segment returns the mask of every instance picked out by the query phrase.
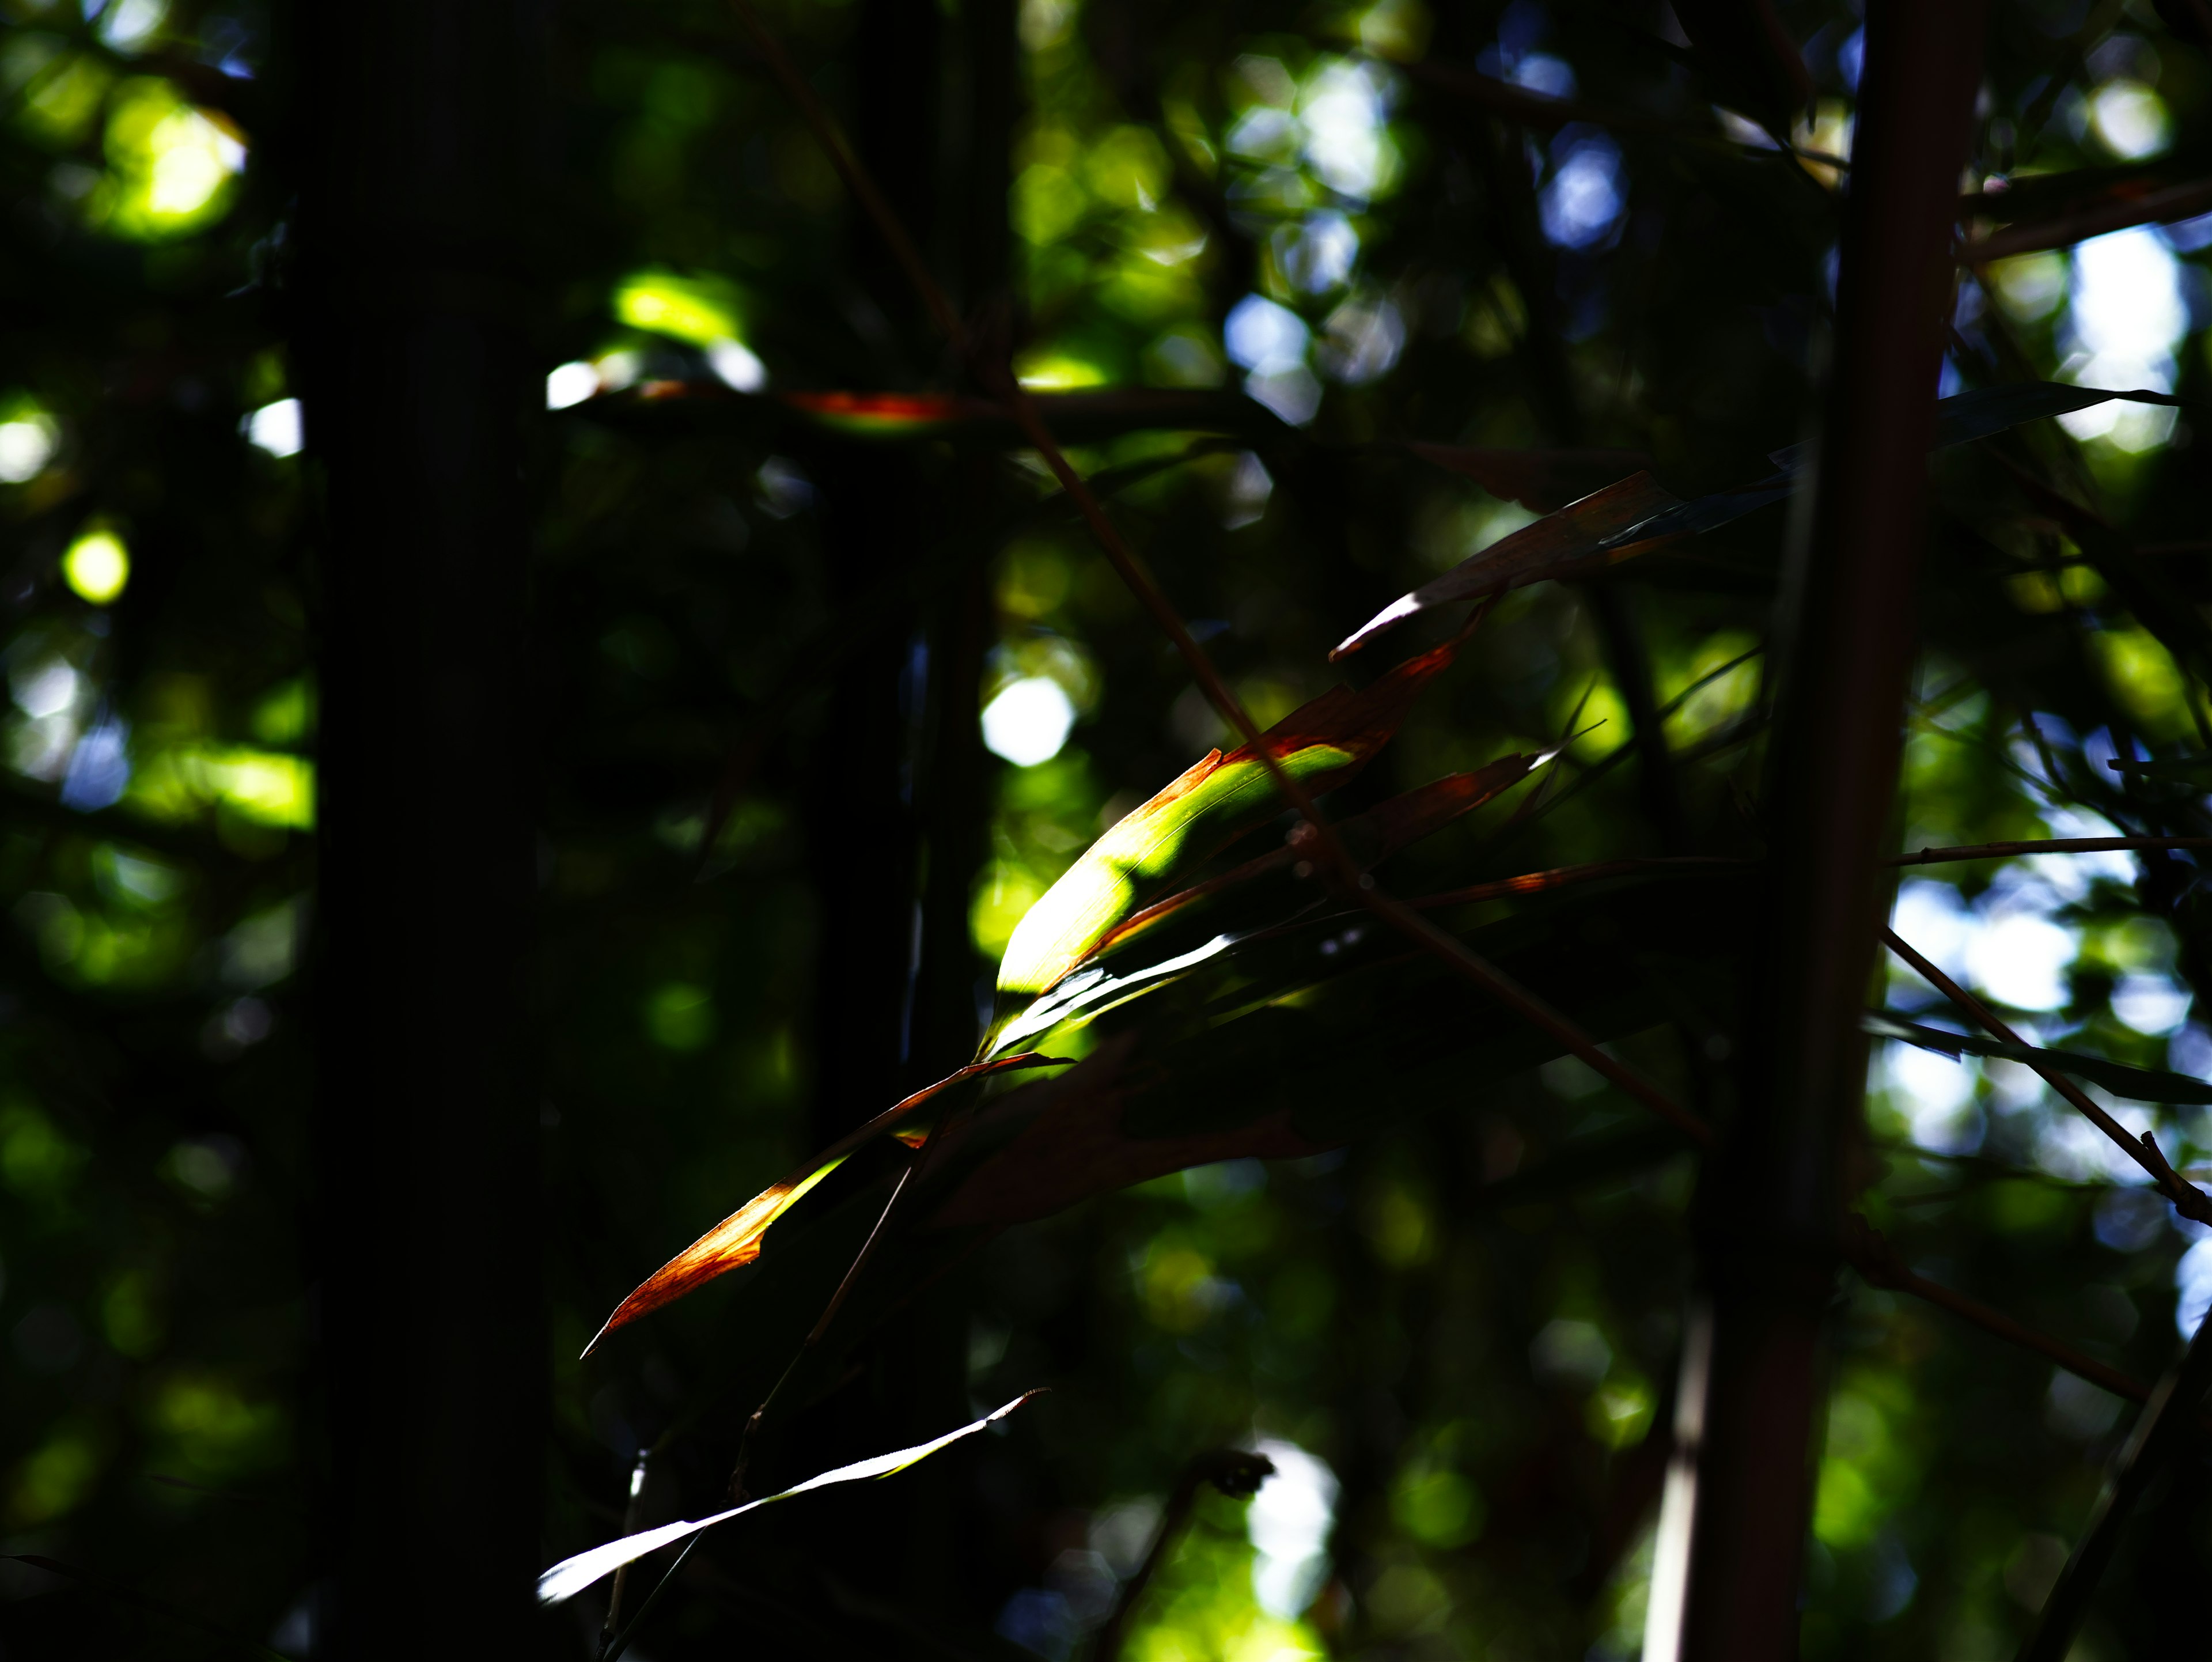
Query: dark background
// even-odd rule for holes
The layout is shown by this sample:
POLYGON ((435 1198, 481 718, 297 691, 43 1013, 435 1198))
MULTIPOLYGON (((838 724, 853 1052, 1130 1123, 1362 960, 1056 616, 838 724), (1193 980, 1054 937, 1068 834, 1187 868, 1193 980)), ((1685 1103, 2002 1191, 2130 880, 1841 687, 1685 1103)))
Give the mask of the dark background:
MULTIPOLYGON (((775 401, 781 392, 975 390, 733 16, 715 5, 356 8, 8 0, 1 47, 0 645, 12 694, 0 769, 0 1586, 7 1656, 215 1654, 225 1633, 294 1655, 590 1649, 606 1589, 533 1619, 527 1578, 622 1529, 636 1454, 654 1446, 635 1521, 698 1514, 721 1496, 743 1419, 821 1305, 746 1270, 574 1360, 623 1292, 714 1221, 864 1117, 967 1060, 1011 925, 1088 843, 1227 733, 1009 429, 857 433, 775 401), (978 709, 1024 679, 1059 686, 1076 715, 1064 748, 1024 767, 985 748, 978 709), (99 582, 103 535, 128 552, 119 591, 99 582)), ((1262 721, 1333 685, 1327 649, 1382 606, 1529 515, 1400 443, 1642 450, 1682 496, 1748 482, 1808 429, 1838 225, 1834 168, 1775 150, 1793 95, 1742 37, 1645 6, 856 1, 765 10, 966 319, 1037 388, 1218 388, 1200 411, 1053 417, 1158 582, 1262 721), (1495 82, 1579 101, 1573 120, 1511 111, 1495 82)), ((1282 1474, 1250 1505, 1209 1495, 1133 1622, 1132 1657, 1636 1655, 1689 1264, 1694 1165, 1577 1062, 1399 1076, 1380 1062, 1435 1037, 1383 1012, 1331 1077, 1346 1146, 1310 1158, 1206 1164, 998 1234, 887 1310, 867 1306, 756 1454, 754 1489, 939 1434, 1032 1385, 1053 1388, 994 1434, 887 1484, 808 1499, 708 1537, 635 1653, 1073 1656, 1111 1604, 1185 1462, 1222 1445, 1273 1449, 1282 1474)), ((2202 418, 2116 405, 1938 463, 1899 845, 2124 831, 2204 833, 2201 789, 2113 773, 2110 757, 2205 753, 2202 418), (2155 579, 2130 589, 2021 475, 2109 518, 2155 579)), ((1573 733, 1541 818, 1487 808, 1385 868, 1403 895, 1620 855, 1750 852, 1765 729, 1757 660, 1691 690, 1765 638, 1788 518, 1778 506, 1609 578, 1512 595, 1340 809, 1573 733)), ((1928 1307, 1844 1282, 1802 1627, 1808 1656, 2008 1654, 2075 1537, 2127 1418, 2118 1402, 1928 1307)), ((2142 1378, 2156 1377, 2212 1260, 2022 1069, 1890 1048, 1874 1067, 1858 1202, 1919 1268, 2142 1378)), ((1929 868, 1899 900, 1898 928, 2016 1012, 2044 1042, 2203 1075, 2212 1042, 2190 1015, 2207 947, 2186 855, 1929 868)), ((1966 187, 2022 193, 1965 230, 2070 212, 2071 194, 2201 180, 2212 145, 2212 66, 2187 9, 2015 3, 1994 11, 1966 187)), ((2204 219, 1970 271, 1956 295, 1945 390, 2051 376, 2206 393, 2204 219)), ((2209 1540, 2199 1464, 2128 1539, 2080 1654, 2191 1653, 2209 1540)), ((1845 145, 1862 39, 1850 6, 1778 5, 1814 89, 1808 151, 1845 145)), ((1701 1111, 1727 1111, 1725 997, 1624 1042, 1701 1111)), ((829 1267, 893 1166, 871 1153, 780 1225, 768 1254, 829 1267)), ((1239 1055, 1212 1090, 1256 1103, 1317 1057, 1239 1055)), ((2156 1119, 2177 1167, 2212 1162, 2201 1109, 2156 1119)), ((1358 684, 1438 630, 1418 624, 1345 667, 1358 684)), ((1576 935, 1594 977, 1644 946, 1576 935)))

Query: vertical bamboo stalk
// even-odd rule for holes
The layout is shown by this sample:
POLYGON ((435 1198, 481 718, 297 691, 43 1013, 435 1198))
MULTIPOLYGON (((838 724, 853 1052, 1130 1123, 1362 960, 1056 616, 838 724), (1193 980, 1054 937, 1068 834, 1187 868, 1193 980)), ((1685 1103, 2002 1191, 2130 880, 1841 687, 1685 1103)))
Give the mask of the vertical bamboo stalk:
POLYGON ((331 1659, 517 1656, 532 1653, 547 1391, 538 1271, 538 1117, 526 1010, 536 878, 525 617, 528 581, 524 433, 534 400, 523 231, 538 45, 532 6, 405 0, 385 6, 288 8, 299 49, 301 305, 295 362, 302 380, 311 476, 322 483, 319 944, 315 971, 317 1187, 310 1218, 315 1270, 317 1513, 325 1577, 315 1653, 331 1659), (457 1297, 480 1273, 496 1293, 457 1297))
POLYGON ((1985 8, 1977 1, 1873 0, 1867 9, 1866 49, 1839 273, 1832 375, 1823 405, 1818 466, 1786 581, 1777 637, 1786 644, 1765 814, 1771 846, 1793 851, 1771 869, 1758 952, 1747 965, 1739 1116, 1701 1193, 1701 1279, 1686 1335, 1675 1454, 1662 1513, 1644 1651, 1648 1662, 1773 1662, 1796 1654, 1799 1580, 1812 1494, 1824 1318, 1837 1262, 1843 1199, 1839 1154, 1859 1109, 1864 1061, 1856 1024, 1881 920, 1881 846, 1892 810, 1923 521, 1926 466, 1949 286, 1949 236, 1979 67, 1985 8))

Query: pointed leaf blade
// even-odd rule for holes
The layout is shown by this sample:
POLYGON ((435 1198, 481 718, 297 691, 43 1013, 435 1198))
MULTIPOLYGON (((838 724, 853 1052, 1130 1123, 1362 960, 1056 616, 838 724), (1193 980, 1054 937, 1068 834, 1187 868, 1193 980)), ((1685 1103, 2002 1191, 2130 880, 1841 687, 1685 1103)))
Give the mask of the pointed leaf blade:
MULTIPOLYGON (((1248 745, 1227 754, 1212 752, 1097 841, 1025 914, 1008 942, 996 981, 1003 1005, 1022 1005, 1054 985, 1145 898, 1281 811, 1280 797, 1259 752, 1248 745)), ((1336 688, 1297 709, 1261 736, 1269 752, 1286 773, 1317 794, 1356 776, 1395 732, 1421 688, 1451 661, 1454 648, 1446 645, 1407 661, 1363 691, 1336 688)))
POLYGON ((588 1355, 606 1336, 731 1270, 757 1261, 767 1229, 861 1146, 945 1090, 975 1078, 1019 1069, 1065 1064, 1065 1059, 1023 1053, 970 1064, 902 1100, 846 1136, 790 1177, 766 1189, 664 1264, 623 1300, 581 1354, 588 1355))
POLYGON ((628 1536, 562 1561, 541 1574, 536 1592, 541 1605, 562 1603, 606 1575, 650 1552, 753 1511, 817 1489, 838 1484, 891 1476, 1007 1417, 1042 1391, 1031 1390, 979 1419, 929 1442, 864 1460, 821 1474, 783 1491, 696 1519, 682 1520, 628 1536))

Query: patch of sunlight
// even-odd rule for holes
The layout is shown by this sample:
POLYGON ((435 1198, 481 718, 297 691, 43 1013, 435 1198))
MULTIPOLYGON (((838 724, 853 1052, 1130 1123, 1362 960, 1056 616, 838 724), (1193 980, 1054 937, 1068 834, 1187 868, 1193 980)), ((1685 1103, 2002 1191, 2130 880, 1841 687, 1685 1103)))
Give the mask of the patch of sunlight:
POLYGON ((61 435, 60 425, 50 413, 28 397, 19 394, 0 403, 0 484, 20 484, 33 480, 52 463, 59 448, 61 435))
POLYGON ((1086 147, 1084 156, 1085 180, 1092 194, 1121 207, 1151 213, 1164 194, 1170 171, 1165 150, 1150 128, 1126 125, 1112 129, 1102 138, 1086 147))
POLYGON ((234 181, 245 168, 247 153, 242 137, 226 115, 187 104, 173 84, 162 78, 142 77, 124 82, 111 101, 105 143, 108 170, 87 199, 88 218, 110 233, 138 240, 155 240, 196 232, 222 216, 234 196, 234 181))
POLYGON ((2089 125, 2104 147, 2123 160, 2141 160, 2163 152, 2171 145, 2172 121, 2164 103, 2155 90, 2139 82, 2120 78, 2100 86, 2089 99, 2089 125))
POLYGON ((2066 295, 2069 263, 2063 252, 2048 251, 2020 255, 1995 263, 1990 270, 1998 301, 2008 315, 2021 322, 2036 322, 2051 314, 2066 295))
POLYGON ((71 543, 63 557, 61 569, 68 586, 82 599, 96 606, 106 606, 121 595, 130 578, 131 561, 127 547, 119 536, 109 529, 88 530, 71 543))
POLYGON ((1053 759, 1064 746, 1075 720, 1074 704, 1055 679, 1035 675, 1012 681, 987 704, 980 715, 984 741, 988 750, 1018 766, 1032 766, 1053 759))
POLYGON ((209 807, 219 806, 258 825, 289 830, 311 830, 314 825, 315 768, 312 760, 288 754, 243 747, 187 743, 155 748, 137 767, 124 801, 132 808, 152 818, 173 821, 194 818, 209 807))
POLYGON ((734 284, 715 277, 692 278, 655 268, 635 272, 616 285, 611 301, 614 315, 629 326, 674 338, 703 349, 720 340, 735 338, 738 333, 738 293, 734 284))
POLYGON ((1001 956, 1020 920, 1044 893, 1048 886, 1017 861, 1003 860, 994 861, 977 883, 970 904, 969 922, 971 939, 978 951, 994 960, 1001 956))
POLYGON ((240 430, 251 444, 274 457, 283 459, 298 454, 304 446, 303 410, 300 399, 283 398, 253 411, 240 422, 240 430))
POLYGON ((2185 703, 2189 691, 2169 652, 2147 630, 2137 627, 2125 630, 2100 630, 2090 636, 2089 644, 2112 688, 2151 738, 2182 738, 2194 731, 2185 703))
MULTIPOLYGON (((1247 1568, 1263 1556, 1249 1541, 1230 1532, 1237 1503, 1210 1494, 1200 1504, 1200 1515, 1160 1571, 1123 1653, 1134 1662, 1298 1662, 1326 1654, 1326 1646, 1310 1625, 1270 1612, 1255 1599, 1247 1568)), ((1265 1495, 1280 1479, 1271 1479, 1261 1490, 1265 1495)))
POLYGON ((1104 385, 1109 378, 1098 365, 1066 354, 1048 351, 1024 356, 1017 364, 1018 380, 1023 387, 1040 391, 1066 391, 1104 385))

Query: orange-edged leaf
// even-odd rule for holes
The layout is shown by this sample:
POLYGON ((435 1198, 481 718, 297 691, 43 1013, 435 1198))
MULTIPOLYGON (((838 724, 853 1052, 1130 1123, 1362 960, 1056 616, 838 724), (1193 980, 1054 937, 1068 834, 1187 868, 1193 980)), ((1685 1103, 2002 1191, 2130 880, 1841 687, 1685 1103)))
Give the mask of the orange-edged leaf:
POLYGON ((1421 459, 1473 480, 1494 496, 1518 502, 1540 513, 1551 513, 1608 484, 1653 466, 1648 455, 1635 450, 1578 449, 1521 449, 1457 447, 1412 441, 1405 447, 1421 459))
POLYGON ((669 1303, 729 1270, 750 1263, 759 1257, 763 1237, 772 1224, 867 1141, 890 1129, 913 1111, 951 1087, 991 1074, 1064 1064, 1066 1059, 1023 1053, 971 1064, 908 1097, 842 1138, 790 1177, 766 1189, 666 1263, 623 1300, 583 1351, 586 1356, 610 1333, 669 1303))
POLYGON ((536 1592, 540 1604, 562 1604, 607 1574, 647 1554, 748 1513, 820 1488, 848 1482, 887 1478, 1007 1417, 1042 1391, 1030 1391, 979 1419, 929 1442, 866 1459, 820 1474, 783 1491, 696 1519, 679 1521, 630 1535, 564 1560, 541 1574, 536 1592))
MULTIPOLYGON (((1128 814, 1091 846, 1026 913, 1009 940, 997 979, 1003 1014, 1049 989, 1146 898, 1283 809, 1282 799, 1259 751, 1249 745, 1227 754, 1212 751, 1150 801, 1128 814)), ((1269 728, 1261 740, 1284 771, 1317 794, 1356 776, 1395 732, 1421 688, 1451 661, 1454 648, 1446 645, 1406 661, 1364 691, 1334 688, 1269 728)))
POLYGON ((1387 629, 1428 610, 1528 581, 1540 581, 1601 555, 1617 559, 1654 545, 1636 534, 1640 527, 1685 505, 1647 472, 1638 472, 1583 498, 1506 537, 1440 577, 1394 602, 1340 644, 1331 654, 1333 660, 1355 651, 1387 629))

